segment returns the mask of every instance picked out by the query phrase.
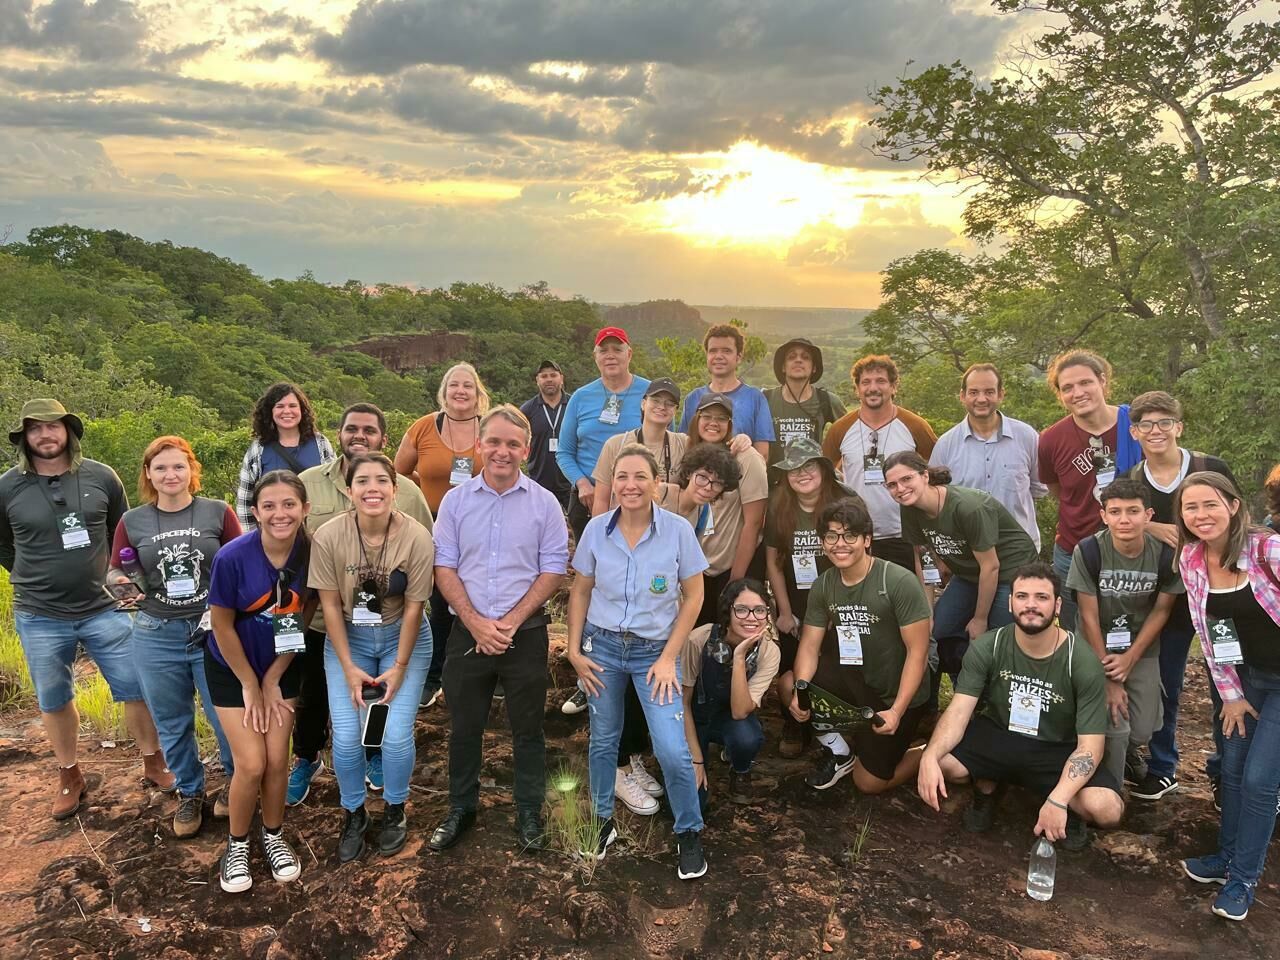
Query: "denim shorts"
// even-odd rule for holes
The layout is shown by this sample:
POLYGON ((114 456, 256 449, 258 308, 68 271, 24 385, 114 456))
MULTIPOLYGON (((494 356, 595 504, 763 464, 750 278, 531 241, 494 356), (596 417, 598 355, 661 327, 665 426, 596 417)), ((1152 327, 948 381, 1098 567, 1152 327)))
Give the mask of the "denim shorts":
POLYGON ((59 711, 74 699, 73 665, 81 647, 105 678, 115 702, 141 701, 143 697, 131 651, 132 622, 128 614, 112 609, 80 619, 61 619, 43 616, 19 609, 14 612, 15 623, 35 689, 40 710, 47 713, 59 711))

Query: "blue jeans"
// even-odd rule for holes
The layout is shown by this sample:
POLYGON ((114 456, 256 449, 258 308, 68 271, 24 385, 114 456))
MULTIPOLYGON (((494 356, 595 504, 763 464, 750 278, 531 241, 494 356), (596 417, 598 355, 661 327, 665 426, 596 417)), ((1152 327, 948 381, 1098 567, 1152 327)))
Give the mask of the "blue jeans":
POLYGON ((205 675, 203 646, 192 642, 192 635, 199 625, 199 617, 163 620, 140 611, 134 618, 131 646, 143 695, 156 727, 166 764, 176 777, 178 790, 183 796, 194 796, 204 792, 205 772, 199 754, 195 733, 194 694, 199 693, 202 706, 217 738, 220 758, 229 779, 233 771, 231 751, 210 697, 205 675))
MULTIPOLYGON (((385 802, 403 804, 409 794, 409 782, 415 760, 414 724, 432 654, 432 636, 429 622, 423 621, 400 686, 391 701, 382 744, 385 802)), ((362 716, 353 703, 342 666, 330 640, 326 640, 324 654, 330 714, 333 764, 340 791, 340 805, 349 812, 363 807, 366 795, 366 754, 362 743, 362 716)), ((346 625, 349 651, 353 663, 371 677, 377 677, 394 665, 397 657, 401 622, 378 625, 346 625)))
POLYGON ((1074 595, 1074 591, 1068 591, 1066 583, 1070 570, 1073 553, 1065 550, 1055 542, 1053 549, 1053 567, 1059 578, 1061 585, 1060 589, 1062 601, 1058 620, 1060 628, 1070 631, 1075 631, 1077 619, 1077 605, 1074 595))
POLYGON ((728 710, 718 710, 704 722, 694 722, 705 761, 710 743, 720 743, 725 747, 732 769, 740 773, 748 772, 764 743, 764 733, 760 719, 754 712, 744 719, 735 719, 728 710))
MULTIPOLYGON (((1150 756, 1148 767, 1151 773, 1159 777, 1175 777, 1179 758, 1176 740, 1176 728, 1180 697, 1184 684, 1185 672, 1190 645, 1194 634, 1194 627, 1184 624, 1166 625, 1160 636, 1159 664, 1163 695, 1164 722, 1161 728, 1155 732, 1149 744, 1150 756)), ((1216 751, 1206 766, 1210 776, 1216 778, 1219 774, 1222 740, 1219 702, 1215 685, 1210 681, 1209 686, 1215 701, 1215 721, 1213 727, 1216 751)))
MULTIPOLYGON (((961 663, 969 644, 966 626, 977 613, 978 583, 953 575, 938 599, 933 610, 933 635, 938 647, 939 661, 939 673, 946 672, 954 681, 959 672, 961 663)), ((1009 607, 1010 583, 999 583, 986 616, 989 628, 996 628, 1014 622, 1009 607)))
POLYGON ((144 699, 131 653, 130 640, 132 625, 128 614, 112 609, 80 619, 62 619, 43 616, 18 608, 15 612, 15 624, 36 692, 39 708, 44 713, 58 712, 74 699, 73 666, 80 646, 105 678, 115 702, 136 702, 144 699))
POLYGON ((1222 764, 1222 807, 1218 854, 1229 863, 1230 879, 1254 887, 1260 878, 1276 818, 1277 794, 1280 790, 1280 675, 1243 665, 1237 668, 1246 699, 1260 715, 1257 720, 1245 715, 1246 733, 1242 736, 1237 732, 1226 738, 1222 764))
MULTIPOLYGON (((626 683, 634 684, 647 720, 655 755, 662 769, 666 789, 674 816, 676 832, 701 831, 703 825, 684 725, 683 706, 678 689, 673 703, 663 704, 651 699, 645 676, 666 645, 666 640, 648 640, 603 629, 588 622, 583 629, 582 652, 604 669, 597 675, 605 687, 601 695, 589 697, 590 719, 589 767, 593 806, 597 817, 606 818, 613 816, 618 746, 623 727, 626 683)), ((677 678, 681 671, 677 660, 677 678)))

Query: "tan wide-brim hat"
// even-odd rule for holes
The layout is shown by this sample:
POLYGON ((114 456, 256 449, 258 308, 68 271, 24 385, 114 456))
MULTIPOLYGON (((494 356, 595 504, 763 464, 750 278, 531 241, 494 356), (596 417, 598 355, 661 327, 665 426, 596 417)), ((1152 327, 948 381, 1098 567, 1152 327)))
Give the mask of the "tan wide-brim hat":
POLYGON ((9 432, 9 438, 12 444, 17 445, 22 439, 29 421, 46 422, 63 421, 78 439, 83 438, 84 428, 83 423, 79 417, 68 412, 57 399, 41 398, 27 401, 22 408, 17 426, 9 432))

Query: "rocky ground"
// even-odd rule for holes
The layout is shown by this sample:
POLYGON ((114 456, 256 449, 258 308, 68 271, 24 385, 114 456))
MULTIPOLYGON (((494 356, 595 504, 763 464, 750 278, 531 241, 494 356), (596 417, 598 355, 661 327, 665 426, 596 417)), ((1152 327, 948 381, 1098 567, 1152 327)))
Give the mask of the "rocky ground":
MULTIPOLYGON (((1207 746, 1207 693, 1199 665, 1184 701, 1184 789, 1156 805, 1130 806, 1122 831, 1099 837, 1086 852, 1058 854, 1057 890, 1051 903, 1034 902, 1025 895, 1025 872, 1036 803, 1012 793, 992 834, 974 838, 959 826, 968 791, 957 789, 945 814, 934 815, 906 788, 876 799, 860 798, 848 780, 822 795, 803 786, 810 759, 783 761, 776 756, 777 707, 765 704, 771 744, 759 764, 757 795, 745 804, 722 799, 727 770, 713 761, 712 786, 721 788, 704 833, 711 869, 703 880, 684 884, 675 877, 669 816, 625 819, 627 834, 594 872, 560 851, 518 856, 511 830, 511 754, 501 707, 495 709, 486 745, 482 822, 459 847, 440 855, 427 850, 424 839, 445 809, 447 712, 439 707, 420 714, 417 769, 410 809, 412 841, 397 857, 336 865, 333 848, 341 819, 333 777, 320 778, 307 804, 288 812, 286 829, 305 860, 301 881, 277 886, 255 850, 255 887, 246 895, 226 896, 216 883, 223 828, 210 820, 194 841, 176 842, 170 824, 175 801, 139 789, 140 766, 126 747, 84 746, 90 796, 78 820, 57 824, 47 817, 53 761, 32 713, 0 716, 0 793, 5 829, 0 841, 0 958, 89 958, 430 958, 826 957, 1032 958, 1275 957, 1280 921, 1275 867, 1245 924, 1231 924, 1210 915, 1211 890, 1182 879, 1177 859, 1212 849, 1217 823, 1201 768, 1207 746)), ((563 717, 558 709, 570 686, 567 666, 554 657, 547 720, 550 768, 585 766, 586 716, 563 717)), ((550 805, 572 802, 551 790, 550 805)))

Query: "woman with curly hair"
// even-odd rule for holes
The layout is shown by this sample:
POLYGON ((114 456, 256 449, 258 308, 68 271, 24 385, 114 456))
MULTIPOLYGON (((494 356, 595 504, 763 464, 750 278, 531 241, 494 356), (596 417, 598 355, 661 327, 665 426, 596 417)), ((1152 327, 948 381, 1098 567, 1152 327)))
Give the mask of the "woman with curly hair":
POLYGON ((236 513, 246 532, 255 529, 256 523, 251 509, 254 489, 260 477, 274 470, 287 470, 297 475, 309 467, 333 462, 336 458, 330 442, 317 431, 313 409, 305 393, 296 384, 279 382, 270 386, 255 404, 252 416, 252 440, 243 458, 237 490, 236 513))

